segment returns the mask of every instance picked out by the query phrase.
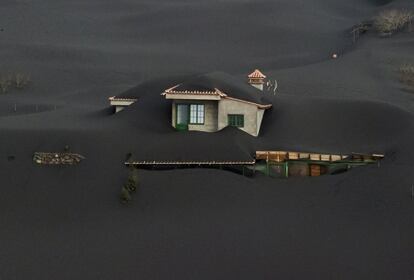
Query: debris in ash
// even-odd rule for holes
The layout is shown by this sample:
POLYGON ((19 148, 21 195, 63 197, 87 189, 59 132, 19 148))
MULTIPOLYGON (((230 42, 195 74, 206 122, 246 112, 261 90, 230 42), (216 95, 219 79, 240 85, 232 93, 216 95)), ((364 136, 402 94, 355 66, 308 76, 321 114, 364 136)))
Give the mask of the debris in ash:
POLYGON ((84 159, 86 158, 82 156, 82 155, 74 153, 57 153, 39 152, 35 152, 34 154, 33 161, 38 164, 51 165, 73 165, 78 164, 84 159))

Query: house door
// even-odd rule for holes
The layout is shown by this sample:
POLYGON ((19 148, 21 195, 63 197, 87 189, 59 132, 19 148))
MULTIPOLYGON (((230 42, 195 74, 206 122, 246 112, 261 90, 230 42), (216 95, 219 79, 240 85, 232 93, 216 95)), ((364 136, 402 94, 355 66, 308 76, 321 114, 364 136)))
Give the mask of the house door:
POLYGON ((176 122, 177 126, 186 127, 188 126, 189 120, 189 106, 186 104, 178 104, 177 107, 177 117, 176 122))

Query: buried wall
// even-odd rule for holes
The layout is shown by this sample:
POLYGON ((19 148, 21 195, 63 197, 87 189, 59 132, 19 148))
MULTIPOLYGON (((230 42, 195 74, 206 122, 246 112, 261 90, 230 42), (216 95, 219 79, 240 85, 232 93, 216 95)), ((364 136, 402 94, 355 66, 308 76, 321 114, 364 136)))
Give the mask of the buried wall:
POLYGON ((244 126, 238 128, 254 136, 258 136, 259 129, 258 126, 261 122, 258 121, 258 116, 262 118, 263 114, 259 115, 258 113, 258 109, 256 105, 229 99, 223 99, 219 101, 218 110, 218 129, 220 130, 228 126, 228 114, 239 115, 244 115, 244 126))

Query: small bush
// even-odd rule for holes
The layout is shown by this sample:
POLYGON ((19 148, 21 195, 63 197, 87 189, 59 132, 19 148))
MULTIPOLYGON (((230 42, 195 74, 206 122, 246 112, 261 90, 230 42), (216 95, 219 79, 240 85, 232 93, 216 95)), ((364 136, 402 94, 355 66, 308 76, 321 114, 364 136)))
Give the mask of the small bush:
POLYGON ((120 196, 121 202, 121 203, 125 204, 129 203, 132 199, 131 195, 127 188, 126 187, 122 187, 120 196))
POLYGON ((13 84, 13 80, 12 75, 8 74, 4 74, 0 75, 0 88, 2 93, 7 93, 11 85, 13 84))
POLYGON ((128 178, 121 191, 121 201, 124 205, 125 204, 132 200, 131 194, 136 191, 139 184, 138 169, 132 167, 131 166, 130 171, 128 178))
POLYGON ((13 74, 4 74, 0 75, 0 89, 2 93, 7 93, 11 87, 14 87, 18 89, 22 89, 26 87, 30 81, 30 75, 22 73, 17 73, 13 74))
POLYGON ((391 34, 396 32, 411 24, 413 20, 414 16, 413 12, 404 10, 398 10, 394 9, 392 10, 386 10, 382 12, 374 18, 374 26, 377 31, 384 34, 391 34))
POLYGON ((138 171, 136 168, 132 167, 130 170, 130 172, 129 176, 127 180, 126 187, 130 192, 135 192, 137 188, 139 183, 138 178, 138 171))
POLYGON ((14 83, 16 88, 21 89, 25 87, 30 81, 30 75, 22 73, 16 73, 14 76, 14 83))
POLYGON ((414 89, 414 65, 410 64, 404 64, 406 65, 402 65, 399 69, 400 75, 400 81, 405 84, 409 86, 413 91, 414 89))

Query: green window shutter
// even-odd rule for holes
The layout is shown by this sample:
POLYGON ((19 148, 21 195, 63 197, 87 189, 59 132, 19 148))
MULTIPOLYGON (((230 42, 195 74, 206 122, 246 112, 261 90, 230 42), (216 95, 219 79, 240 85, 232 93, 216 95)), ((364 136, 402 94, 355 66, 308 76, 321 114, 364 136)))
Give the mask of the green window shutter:
POLYGON ((229 126, 238 127, 244 127, 244 115, 239 115, 229 114, 228 117, 228 124, 229 126))
POLYGON ((234 120, 232 116, 230 115, 228 115, 228 126, 233 126, 234 125, 233 120, 234 120))
POLYGON ((244 115, 239 115, 238 118, 238 126, 240 127, 244 127, 244 115))

